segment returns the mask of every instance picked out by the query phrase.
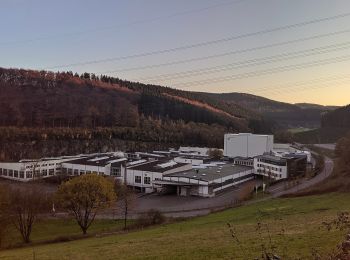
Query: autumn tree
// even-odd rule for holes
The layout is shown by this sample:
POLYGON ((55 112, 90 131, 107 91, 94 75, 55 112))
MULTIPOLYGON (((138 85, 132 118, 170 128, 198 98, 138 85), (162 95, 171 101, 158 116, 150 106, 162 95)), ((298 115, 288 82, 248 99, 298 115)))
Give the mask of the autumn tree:
POLYGON ((41 188, 36 185, 30 184, 26 184, 18 187, 9 189, 8 202, 9 202, 7 208, 9 218, 15 227, 20 233, 22 237, 24 243, 30 243, 30 237, 33 227, 41 213, 45 213, 49 212, 51 204, 48 193, 44 192, 41 188))
POLYGON ((104 208, 110 207, 116 196, 114 190, 113 183, 101 176, 93 174, 83 175, 70 180, 60 185, 55 195, 55 200, 57 204, 68 211, 73 214, 83 233, 86 234, 88 229, 93 222, 98 212, 104 208))
POLYGON ((218 159, 217 160, 222 158, 223 157, 223 153, 222 150, 218 149, 210 149, 208 152, 208 156, 214 159, 218 159))
POLYGON ((127 227, 127 222, 129 211, 132 207, 134 207, 136 201, 136 197, 135 194, 131 188, 130 188, 124 183, 119 180, 116 180, 114 186, 116 195, 120 204, 121 209, 124 219, 124 229, 128 228, 127 227))

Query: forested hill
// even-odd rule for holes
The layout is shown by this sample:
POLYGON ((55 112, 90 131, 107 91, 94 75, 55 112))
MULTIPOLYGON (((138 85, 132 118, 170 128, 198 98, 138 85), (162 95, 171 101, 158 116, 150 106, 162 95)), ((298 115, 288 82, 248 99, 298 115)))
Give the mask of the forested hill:
POLYGON ((244 108, 248 108, 257 113, 261 114, 267 119, 275 121, 287 128, 302 127, 315 128, 320 126, 322 115, 326 112, 336 108, 337 107, 330 107, 311 104, 292 104, 279 102, 258 96, 242 93, 222 93, 218 94, 212 93, 204 93, 209 97, 219 100, 223 100, 229 104, 237 104, 244 108))
POLYGON ((116 78, 85 73, 81 75, 65 72, 55 73, 51 72, 0 68, 0 160, 17 160, 23 158, 50 156, 95 152, 103 152, 121 149, 126 150, 143 150, 158 149, 183 145, 218 147, 223 147, 223 134, 229 132, 249 131, 263 133, 272 133, 271 124, 264 121, 261 115, 235 104, 212 98, 206 95, 172 89, 164 87, 124 81, 116 78))
POLYGON ((348 105, 326 113, 322 117, 321 124, 320 128, 305 132, 297 133, 294 137, 296 141, 303 143, 333 143, 337 142, 340 138, 344 136, 350 132, 350 105, 348 105))
POLYGON ((93 74, 74 75, 70 72, 66 73, 58 73, 8 69, 0 69, 0 126, 56 127, 91 127, 136 126, 141 116, 149 117, 160 119, 210 124, 217 124, 229 127, 236 131, 249 130, 249 124, 251 120, 257 121, 261 120, 261 116, 235 104, 231 104, 188 92, 157 86, 139 84, 105 76, 97 77, 93 74))
POLYGON ((322 127, 331 127, 348 128, 350 131, 350 105, 347 105, 347 106, 339 108, 324 115, 322 119, 322 127))

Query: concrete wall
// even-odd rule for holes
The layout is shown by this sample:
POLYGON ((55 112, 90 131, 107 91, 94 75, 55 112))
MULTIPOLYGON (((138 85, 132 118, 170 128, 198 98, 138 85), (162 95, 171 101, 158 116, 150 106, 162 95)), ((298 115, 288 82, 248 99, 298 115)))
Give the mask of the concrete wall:
POLYGON ((273 149, 273 135, 255 135, 247 133, 248 134, 226 134, 224 138, 224 155, 231 158, 238 157, 253 157, 264 154, 266 152, 271 152, 273 149))

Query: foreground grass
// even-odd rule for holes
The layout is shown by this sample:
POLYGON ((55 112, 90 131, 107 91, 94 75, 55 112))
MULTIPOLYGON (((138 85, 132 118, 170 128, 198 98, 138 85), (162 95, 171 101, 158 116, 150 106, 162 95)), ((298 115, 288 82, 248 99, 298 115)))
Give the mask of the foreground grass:
MULTIPOLYGON (((83 233, 80 228, 74 219, 50 219, 46 220, 40 220, 34 225, 31 237, 31 241, 35 244, 36 243, 43 243, 47 241, 53 240, 66 239, 72 237, 79 236, 83 233)), ((92 226, 89 228, 88 233, 91 234, 116 231, 122 230, 124 226, 124 221, 120 220, 95 220, 92 226)), ((7 232, 6 236, 2 242, 4 247, 14 247, 23 244, 21 237, 18 231, 12 226, 7 232)), ((130 225, 131 221, 128 222, 130 225)))
POLYGON ((285 259, 312 259, 311 254, 312 250, 317 250, 321 256, 333 250, 342 239, 344 234, 338 231, 326 231, 322 226, 323 221, 334 219, 339 211, 350 210, 350 194, 342 194, 334 193, 316 196, 293 198, 275 199, 217 213, 177 223, 160 226, 124 234, 96 238, 92 238, 70 242, 38 246, 0 252, 0 259, 30 259, 35 255, 35 259, 155 259, 252 259, 261 255, 261 246, 264 245, 268 247, 272 245, 276 247, 275 252, 285 259), (234 227, 235 233, 240 243, 234 242, 227 226, 228 221, 234 227), (260 233, 256 228, 258 221, 266 224, 260 233))

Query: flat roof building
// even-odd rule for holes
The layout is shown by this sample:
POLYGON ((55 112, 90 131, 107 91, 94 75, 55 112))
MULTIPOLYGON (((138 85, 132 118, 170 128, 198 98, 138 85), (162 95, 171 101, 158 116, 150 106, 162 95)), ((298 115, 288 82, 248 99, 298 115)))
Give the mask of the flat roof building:
POLYGON ((254 168, 255 174, 266 177, 270 178, 272 180, 279 180, 301 176, 302 176, 306 173, 307 165, 307 156, 304 154, 287 154, 282 156, 278 156, 271 154, 266 154, 261 156, 257 156, 254 160, 254 168))
POLYGON ((203 169, 196 169, 164 175, 162 179, 154 182, 163 188, 158 191, 163 192, 171 191, 176 193, 181 196, 192 196, 213 197, 218 192, 252 179, 254 179, 254 170, 252 167, 240 166, 236 166, 232 164, 227 164, 223 165, 219 165, 203 169))

